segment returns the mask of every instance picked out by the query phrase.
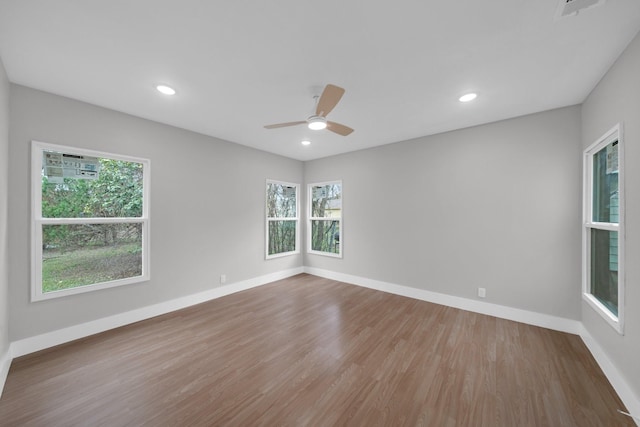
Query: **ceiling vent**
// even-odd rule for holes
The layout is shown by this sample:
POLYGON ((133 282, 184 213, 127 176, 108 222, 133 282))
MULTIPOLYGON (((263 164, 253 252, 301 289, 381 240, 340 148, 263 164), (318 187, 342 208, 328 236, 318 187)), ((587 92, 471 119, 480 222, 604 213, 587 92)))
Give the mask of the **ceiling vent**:
POLYGON ((607 0, 560 0, 558 8, 556 12, 556 19, 577 15, 581 11, 604 3, 607 0))

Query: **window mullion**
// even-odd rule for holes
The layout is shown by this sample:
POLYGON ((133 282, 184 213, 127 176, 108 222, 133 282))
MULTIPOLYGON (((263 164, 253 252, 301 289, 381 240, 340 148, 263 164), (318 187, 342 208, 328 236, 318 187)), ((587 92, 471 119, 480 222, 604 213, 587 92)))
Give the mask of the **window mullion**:
POLYGON ((142 223, 147 222, 148 218, 138 217, 106 218, 102 217, 96 218, 40 218, 36 220, 38 223, 45 224, 98 224, 121 223, 142 223))
POLYGON ((619 224, 615 223, 590 222, 589 222, 585 224, 585 228, 586 227, 590 229, 596 229, 610 231, 619 231, 620 227, 619 224))

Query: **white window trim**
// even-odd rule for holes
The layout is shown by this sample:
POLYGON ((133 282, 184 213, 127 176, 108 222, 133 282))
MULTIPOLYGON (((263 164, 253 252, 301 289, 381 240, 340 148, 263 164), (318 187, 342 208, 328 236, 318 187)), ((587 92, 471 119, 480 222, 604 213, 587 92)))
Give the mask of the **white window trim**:
POLYGON ((294 255, 300 253, 300 184, 286 182, 282 181, 267 179, 265 187, 265 219, 266 217, 265 226, 265 259, 271 259, 294 255), (283 185, 286 186, 295 187, 296 191, 296 217, 286 217, 282 218, 276 217, 269 217, 266 197, 267 197, 266 189, 269 184, 283 185), (295 250, 271 255, 269 253, 269 221, 295 221, 296 225, 296 229, 295 250))
POLYGON ((624 164, 624 149, 622 124, 618 123, 584 151, 583 158, 583 197, 582 276, 582 295, 584 300, 611 326, 620 334, 624 335, 625 299, 625 236, 624 227, 625 215, 624 164), (591 229, 595 229, 618 232, 618 313, 617 317, 594 296, 590 293, 591 251, 591 229), (619 224, 610 223, 594 222, 592 209, 593 175, 593 155, 601 150, 616 139, 618 140, 618 187, 620 196, 619 215, 619 224))
POLYGON ((307 189, 307 234, 306 232, 307 240, 307 253, 311 254, 337 258, 343 258, 343 248, 344 242, 343 227, 344 205, 341 203, 341 213, 340 217, 333 217, 329 218, 325 217, 312 217, 312 187, 339 184, 341 188, 341 198, 344 194, 344 188, 342 184, 342 180, 337 180, 333 181, 328 181, 308 184, 307 189), (326 220, 338 221, 338 227, 340 235, 339 251, 337 254, 328 252, 317 251, 312 249, 312 220, 321 220, 328 221, 326 220))
POLYGON ((61 145, 32 141, 31 154, 31 199, 32 203, 31 216, 31 302, 51 299, 146 281, 150 280, 150 255, 149 246, 150 224, 149 217, 150 183, 150 161, 145 159, 61 145), (42 159, 44 150, 64 152, 71 152, 75 154, 141 163, 143 167, 143 208, 141 217, 125 218, 42 218, 42 159), (51 224, 89 224, 122 223, 142 223, 142 275, 139 276, 43 293, 42 288, 42 225, 51 224))

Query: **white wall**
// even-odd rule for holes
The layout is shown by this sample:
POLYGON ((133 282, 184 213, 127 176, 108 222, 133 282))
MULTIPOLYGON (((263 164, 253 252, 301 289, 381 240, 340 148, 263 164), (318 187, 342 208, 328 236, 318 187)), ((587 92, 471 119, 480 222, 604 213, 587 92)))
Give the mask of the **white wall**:
POLYGON ((264 226, 265 182, 267 178, 302 183, 303 163, 297 161, 65 98, 12 84, 10 110, 9 173, 11 177, 9 196, 9 260, 11 267, 9 279, 10 339, 14 341, 218 287, 220 274, 226 274, 228 284, 302 266, 302 256, 298 255, 265 261, 264 226), (35 140, 148 158, 151 162, 151 281, 143 283, 34 303, 29 302, 30 140, 35 140))
POLYGON ((582 144, 584 149, 596 140, 618 122, 622 122, 625 148, 625 185, 626 231, 625 261, 626 271, 625 330, 624 336, 620 335, 612 328, 586 303, 582 302, 582 320, 585 327, 621 372, 640 401, 640 341, 640 99, 640 34, 631 43, 585 101, 582 110, 582 144))
POLYGON ((0 391, 2 390, 9 361, 9 327, 8 284, 8 250, 7 231, 8 181, 9 177, 8 168, 9 128, 9 82, 3 65, 0 58, 0 391))
POLYGON ((580 212, 581 194, 580 107, 569 107, 490 124, 313 161, 305 163, 305 183, 343 179, 343 260, 306 254, 304 265, 357 276, 477 300, 477 287, 487 288, 487 302, 570 319, 580 319, 580 212))

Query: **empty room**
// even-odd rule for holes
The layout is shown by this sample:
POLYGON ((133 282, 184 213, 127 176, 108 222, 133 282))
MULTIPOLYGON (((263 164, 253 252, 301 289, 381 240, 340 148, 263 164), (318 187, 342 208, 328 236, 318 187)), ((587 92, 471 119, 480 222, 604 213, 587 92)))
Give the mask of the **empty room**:
POLYGON ((640 426, 640 2, 636 0, 434 1, 357 2, 286 0, 275 2, 0 0, 0 426, 640 426))

